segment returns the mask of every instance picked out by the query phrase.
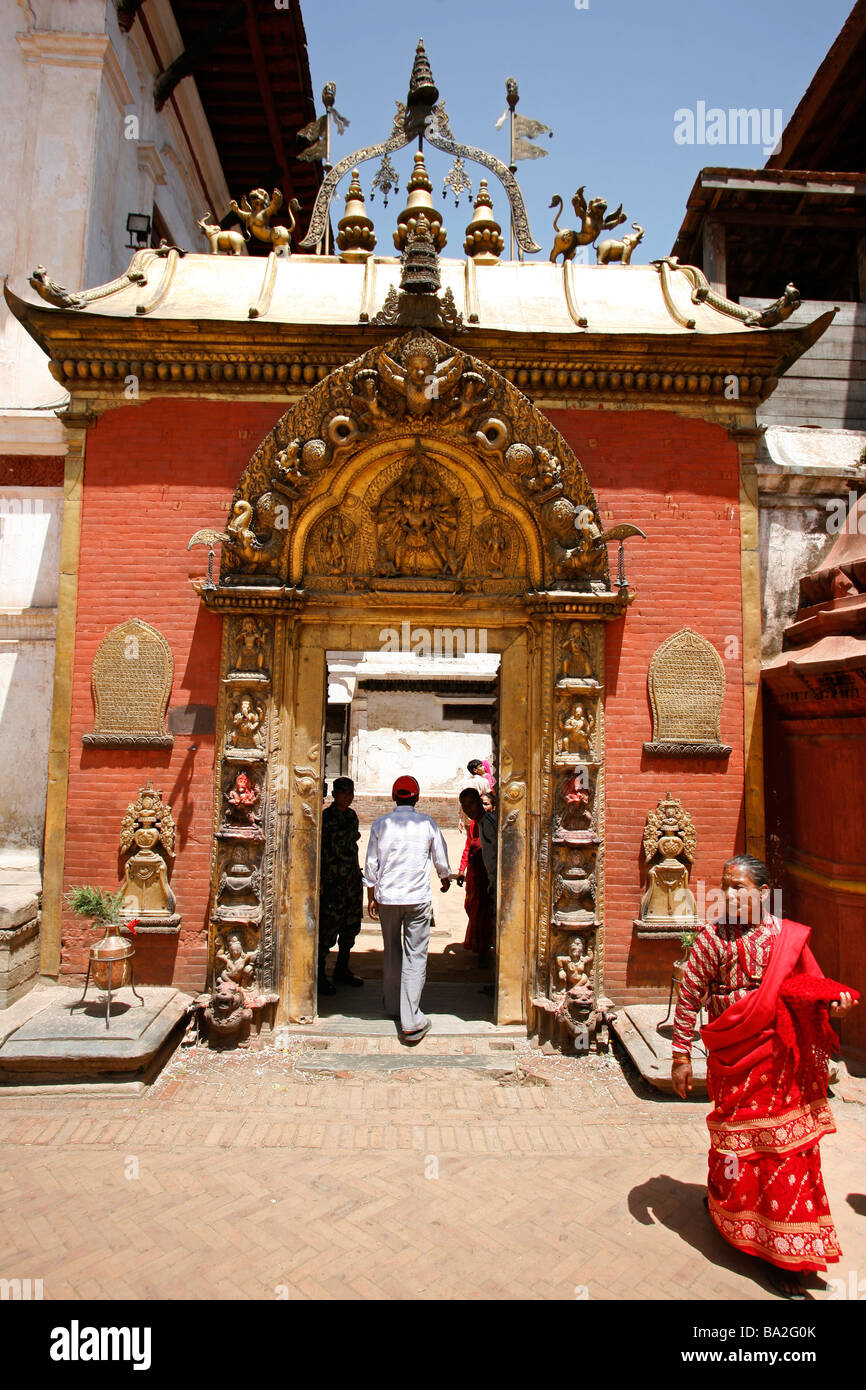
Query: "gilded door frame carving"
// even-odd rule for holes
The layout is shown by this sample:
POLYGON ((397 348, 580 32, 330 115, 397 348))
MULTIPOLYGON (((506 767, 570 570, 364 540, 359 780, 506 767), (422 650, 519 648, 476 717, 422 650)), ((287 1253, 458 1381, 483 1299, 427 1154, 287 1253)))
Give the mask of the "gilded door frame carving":
POLYGON ((246 837, 263 887, 248 930, 260 943, 259 983, 279 992, 278 1023, 315 1017, 317 909, 327 650, 376 650, 384 627, 398 628, 406 618, 428 628, 484 628, 489 652, 500 652, 499 755, 500 868, 496 1000, 497 1023, 533 1023, 533 999, 551 993, 552 957, 578 929, 593 944, 593 987, 602 988, 604 946, 604 622, 622 617, 633 594, 611 585, 598 505, 578 460, 551 423, 513 386, 482 362, 424 333, 411 332, 371 350, 321 382, 284 415, 255 452, 235 494, 223 543, 219 586, 198 586, 205 605, 226 616, 217 729, 210 960, 214 934, 234 909, 219 898, 232 846, 246 837), (578 885, 585 906, 557 907, 578 885))

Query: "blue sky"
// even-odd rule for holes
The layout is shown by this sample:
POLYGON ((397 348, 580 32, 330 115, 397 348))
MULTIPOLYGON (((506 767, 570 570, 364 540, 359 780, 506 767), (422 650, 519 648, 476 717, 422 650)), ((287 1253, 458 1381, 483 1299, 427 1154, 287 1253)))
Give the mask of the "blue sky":
MULTIPOLYGON (((548 157, 519 163, 518 172, 534 234, 546 257, 552 245, 551 196, 561 194, 567 206, 559 225, 575 225, 569 199, 581 183, 589 196, 602 196, 647 230, 634 262, 670 253, 697 170, 708 164, 761 168, 767 159, 760 146, 676 144, 674 112, 682 108, 780 108, 786 123, 850 11, 852 0, 728 0, 723 4, 677 0, 590 0, 585 10, 569 0, 427 0, 415 6, 405 0, 301 0, 317 104, 325 80, 337 82, 337 109, 352 121, 348 131, 332 143, 333 162, 356 149, 386 139, 397 98, 404 100, 417 38, 422 36, 457 139, 508 159, 508 135, 493 128, 505 106, 505 77, 514 75, 520 87, 520 112, 552 126, 554 138, 540 137, 548 157)), ((470 206, 441 198, 442 179, 451 162, 429 149, 428 166, 450 238, 445 255, 459 255, 470 206)), ((372 207, 381 253, 388 254, 413 155, 408 149, 394 157, 400 173, 400 192, 385 211, 378 196, 372 207)), ((491 179, 494 208, 507 233, 507 201, 500 185, 491 179)), ((361 166, 360 177, 366 193, 378 161, 361 166)), ((348 178, 341 184, 334 204, 335 221, 341 215, 348 178)), ((485 171, 470 166, 474 189, 485 171)))

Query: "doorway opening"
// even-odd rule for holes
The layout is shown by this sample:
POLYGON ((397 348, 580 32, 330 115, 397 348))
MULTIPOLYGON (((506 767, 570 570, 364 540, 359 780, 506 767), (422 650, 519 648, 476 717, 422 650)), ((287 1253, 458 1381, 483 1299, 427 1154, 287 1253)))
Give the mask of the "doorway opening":
MULTIPOLYGON (((461 815, 459 792, 472 782, 475 761, 490 768, 494 785, 491 801, 494 815, 498 815, 496 792, 499 762, 499 654, 462 632, 448 643, 423 642, 413 633, 414 642, 400 642, 398 650, 326 651, 327 685, 324 714, 324 806, 331 804, 335 777, 349 777, 355 785, 353 808, 360 824, 359 860, 363 870, 373 820, 395 809, 390 790, 397 776, 414 775, 421 789, 417 810, 432 817, 443 831, 452 875, 460 873, 469 825, 461 815)), ((454 879, 445 894, 431 865, 432 926, 422 1007, 440 1034, 493 1029, 497 936, 493 927, 493 947, 484 959, 467 946, 467 888, 454 879)), ((364 985, 336 984, 336 994, 317 993, 317 1019, 337 1031, 349 1031, 362 1023, 385 1032, 394 1029, 382 1010, 383 943, 380 925, 368 912, 366 888, 362 922, 350 956, 350 970, 364 985)), ((336 945, 326 957, 326 975, 330 981, 338 954, 336 945)))

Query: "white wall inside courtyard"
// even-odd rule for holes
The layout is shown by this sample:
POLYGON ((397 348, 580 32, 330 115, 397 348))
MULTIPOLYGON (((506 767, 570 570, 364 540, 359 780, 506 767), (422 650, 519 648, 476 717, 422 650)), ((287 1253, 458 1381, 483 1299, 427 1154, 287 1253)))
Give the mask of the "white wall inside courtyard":
MULTIPOLYGON (((490 759, 492 754, 494 704, 489 704, 490 720, 483 724, 467 719, 443 719, 443 703, 451 704, 464 697, 435 694, 428 690, 368 690, 360 689, 352 702, 350 729, 349 775, 355 779, 357 795, 389 795, 396 776, 409 773, 419 781, 422 796, 457 795, 467 778, 467 764, 472 758, 490 759)), ((473 706, 484 702, 484 696, 471 696, 473 706)))

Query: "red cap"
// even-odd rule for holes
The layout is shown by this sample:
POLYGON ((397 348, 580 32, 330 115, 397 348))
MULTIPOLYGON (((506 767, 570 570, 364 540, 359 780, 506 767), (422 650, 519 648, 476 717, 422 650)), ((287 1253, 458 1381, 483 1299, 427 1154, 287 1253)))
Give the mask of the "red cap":
POLYGON ((406 775, 397 778, 392 787, 392 797, 395 799, 405 800, 420 795, 420 788, 418 783, 414 777, 406 775))

